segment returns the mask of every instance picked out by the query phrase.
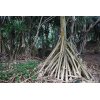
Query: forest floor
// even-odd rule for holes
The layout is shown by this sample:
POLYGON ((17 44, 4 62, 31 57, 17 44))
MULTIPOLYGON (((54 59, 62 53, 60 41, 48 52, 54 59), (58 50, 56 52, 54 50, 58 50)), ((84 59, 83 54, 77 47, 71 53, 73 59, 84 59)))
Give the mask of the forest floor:
POLYGON ((93 53, 86 53, 82 55, 83 61, 85 61, 87 66, 87 70, 91 73, 93 77, 95 82, 98 83, 96 82, 100 82, 100 53, 97 54, 93 53))
MULTIPOLYGON (((0 75, 0 80, 2 79, 2 78, 7 80, 7 82, 21 82, 22 80, 25 81, 23 80, 21 75, 23 74, 24 78, 25 77, 32 77, 30 76, 31 72, 27 72, 31 69, 34 69, 37 65, 38 60, 40 62, 44 61, 43 60, 36 58, 35 59, 31 59, 31 62, 30 60, 26 62, 25 60, 20 60, 22 59, 18 60, 21 64, 18 64, 18 65, 17 69, 11 70, 13 71, 10 71, 11 69, 10 67, 9 71, 4 72, 5 71, 3 67, 0 67, 1 68, 0 75), (19 73, 19 77, 21 77, 21 80, 16 77, 16 80, 13 79, 15 81, 11 81, 13 77, 14 76, 15 78, 14 73, 16 76, 16 73, 19 73), (8 79, 11 78, 11 80, 8 79), (16 81, 17 80, 19 81, 16 81)), ((89 53, 84 53, 82 56, 84 62, 85 60, 86 66, 87 64, 87 69, 92 75, 94 79, 95 84, 96 83, 100 83, 100 53, 94 54, 96 53, 91 53, 87 52, 89 53)), ((33 82, 31 81, 27 80, 26 82, 33 82)), ((32 74, 33 79, 34 79, 34 75, 32 74)), ((6 82, 4 81, 0 81, 1 84, 1 82, 6 82)), ((27 78, 24 79, 26 80, 27 78)))

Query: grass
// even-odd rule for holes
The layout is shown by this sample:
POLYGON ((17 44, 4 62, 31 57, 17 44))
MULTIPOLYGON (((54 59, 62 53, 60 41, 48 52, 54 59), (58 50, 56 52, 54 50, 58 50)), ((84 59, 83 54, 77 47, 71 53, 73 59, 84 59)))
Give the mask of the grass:
POLYGON ((31 80, 37 79, 36 78, 34 75, 34 67, 35 69, 40 62, 35 60, 29 60, 27 61, 22 63, 21 61, 21 63, 13 64, 12 67, 14 68, 7 70, 5 68, 5 64, 0 63, 0 79, 1 81, 16 82, 21 82, 29 78, 31 78, 31 80))

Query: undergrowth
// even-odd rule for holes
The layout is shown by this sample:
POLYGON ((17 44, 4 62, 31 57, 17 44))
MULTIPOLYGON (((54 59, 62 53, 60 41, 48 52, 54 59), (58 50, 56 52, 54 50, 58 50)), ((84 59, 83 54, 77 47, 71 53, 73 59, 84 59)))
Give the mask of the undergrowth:
POLYGON ((36 78, 34 75, 34 67, 35 69, 40 62, 35 60, 28 60, 30 61, 22 62, 24 63, 20 62, 22 63, 12 64, 12 68, 6 69, 7 65, 6 67, 4 63, 0 63, 0 82, 23 82, 28 79, 35 80, 36 78))

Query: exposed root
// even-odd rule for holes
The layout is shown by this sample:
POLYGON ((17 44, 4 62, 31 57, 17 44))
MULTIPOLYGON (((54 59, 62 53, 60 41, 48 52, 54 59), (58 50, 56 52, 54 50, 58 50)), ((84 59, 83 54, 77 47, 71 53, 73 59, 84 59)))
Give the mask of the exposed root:
POLYGON ((78 58, 76 53, 75 53, 73 48, 71 46, 69 42, 65 42, 67 41, 63 38, 64 39, 60 39, 57 44, 53 51, 51 53, 48 57, 43 64, 43 65, 39 71, 37 72, 39 73, 38 76, 44 77, 49 76, 47 77, 52 77, 59 80, 66 82, 69 82, 77 78, 83 78, 87 80, 90 80, 92 76, 91 75, 91 74, 87 72, 85 65, 86 64, 83 64, 82 60, 79 59, 81 58, 78 58))

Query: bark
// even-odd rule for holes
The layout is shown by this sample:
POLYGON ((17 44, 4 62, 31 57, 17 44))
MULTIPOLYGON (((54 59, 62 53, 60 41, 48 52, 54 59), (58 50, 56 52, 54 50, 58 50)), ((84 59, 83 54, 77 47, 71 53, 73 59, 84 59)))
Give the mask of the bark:
POLYGON ((66 38, 66 23, 65 16, 61 16, 60 19, 61 31, 61 38, 64 38, 62 37, 66 38))
POLYGON ((0 53, 2 53, 2 42, 1 33, 0 36, 0 53))
POLYGON ((71 31, 71 35, 75 34, 74 33, 74 29, 75 21, 75 16, 72 16, 72 20, 71 31))

